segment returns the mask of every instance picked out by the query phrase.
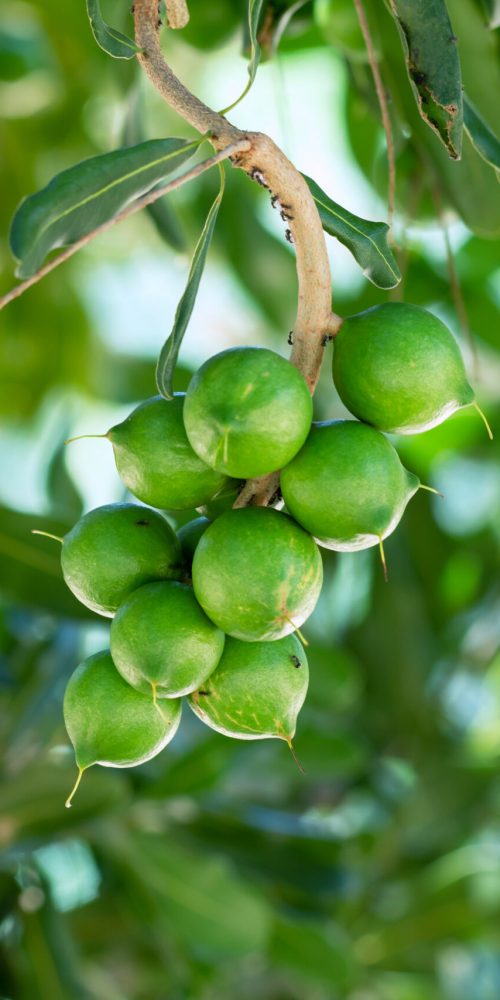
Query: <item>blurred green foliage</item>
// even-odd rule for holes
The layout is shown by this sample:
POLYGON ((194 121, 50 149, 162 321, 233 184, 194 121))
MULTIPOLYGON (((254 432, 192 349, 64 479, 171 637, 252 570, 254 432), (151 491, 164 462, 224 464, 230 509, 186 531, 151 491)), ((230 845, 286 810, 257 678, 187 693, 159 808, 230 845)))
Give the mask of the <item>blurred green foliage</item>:
MULTIPOLYGON (((497 436, 491 445, 475 413, 465 411, 429 433, 395 442, 405 463, 446 497, 417 496, 387 548, 391 579, 386 586, 373 552, 338 555, 324 551, 326 584, 318 608, 307 627, 312 686, 299 721, 296 747, 305 777, 279 742, 238 743, 206 730, 186 711, 177 740, 159 758, 136 770, 91 769, 70 812, 62 807, 75 773, 60 710, 65 683, 82 654, 107 644, 107 626, 86 613, 63 587, 52 542, 30 536, 32 526, 62 533, 88 504, 91 466, 101 452, 65 452, 62 440, 75 430, 93 429, 154 391, 154 350, 144 342, 141 322, 151 288, 144 281, 127 288, 127 260, 158 261, 167 293, 184 285, 188 263, 165 245, 147 216, 133 219, 64 266, 1 313, 0 358, 0 503, 0 670, 2 762, 0 772, 0 995, 7 1000, 354 1000, 496 1000, 500 995, 500 693, 498 552, 500 483, 499 190, 496 175, 465 140, 464 159, 454 164, 417 113, 396 28, 382 2, 366 4, 392 106, 397 154, 398 256, 404 281, 388 294, 356 274, 334 284, 335 311, 351 314, 393 296, 432 308, 463 338, 463 318, 454 293, 436 203, 449 225, 455 267, 478 355, 474 380, 497 436), (110 272, 125 275, 119 290, 138 330, 133 344, 103 334, 110 315, 98 312, 111 292, 110 272)), ((83 2, 3 0, 0 34, 1 286, 5 292, 13 282, 7 235, 18 202, 75 162, 119 146, 137 90, 137 66, 110 60, 93 42, 83 2)), ((294 255, 272 224, 264 193, 230 170, 204 285, 224 274, 236 308, 210 328, 230 341, 244 333, 285 352, 295 301, 294 255)), ((329 53, 352 159, 351 175, 385 198, 386 163, 373 86, 350 0, 316 0, 296 8, 274 58, 300 78, 301 58, 329 53)), ((194 89, 203 87, 219 58, 235 72, 226 89, 237 94, 247 69, 240 59, 245 3, 190 1, 192 20, 183 38, 168 39, 175 65, 194 89)), ((498 131, 499 43, 494 3, 448 0, 467 93, 490 127, 498 131)), ((193 248, 216 188, 210 175, 169 201, 168 225, 193 248)), ((188 130, 144 88, 141 136, 190 135, 188 130)), ((275 0, 264 5, 261 40, 264 57, 272 55, 274 30, 291 4, 275 0)), ((326 365, 315 401, 318 416, 342 415, 326 365)), ((118 30, 131 34, 127 5, 105 4, 102 11, 118 30)), ((158 349, 171 325, 175 304, 155 316, 158 349)), ((196 311, 189 332, 204 344, 206 317, 196 311)), ((195 362, 187 354, 175 387, 183 389, 195 362)), ((331 189, 329 195, 357 211, 349 192, 331 189)), ((285 100, 284 112, 300 141, 300 127, 285 100)), ((333 141, 323 152, 327 163, 340 155, 333 141)))

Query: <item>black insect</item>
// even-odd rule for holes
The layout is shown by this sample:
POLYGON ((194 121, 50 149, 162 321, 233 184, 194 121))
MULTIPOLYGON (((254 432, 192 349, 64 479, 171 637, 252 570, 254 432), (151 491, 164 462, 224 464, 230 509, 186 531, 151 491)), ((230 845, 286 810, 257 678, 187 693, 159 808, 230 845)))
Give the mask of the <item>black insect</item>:
POLYGON ((137 526, 149 526, 150 523, 149 520, 145 519, 140 519, 142 520, 137 520, 136 523, 137 526))
POLYGON ((291 655, 290 658, 295 668, 300 668, 302 665, 300 659, 295 655, 291 655))
POLYGON ((325 334, 323 337, 322 342, 322 346, 326 348, 327 344, 333 340, 333 335, 325 334))
POLYGON ((292 233, 290 229, 286 229, 285 233, 285 237, 287 241, 291 244, 295 243, 294 242, 294 238, 292 233))
POLYGON ((288 337, 287 339, 288 345, 292 346, 294 341, 293 331, 289 331, 288 337))
POLYGON ((199 690, 198 693, 198 695, 203 696, 208 696, 212 693, 210 691, 206 690, 199 690))
POLYGON ((250 175, 252 179, 262 187, 269 190, 269 186, 266 181, 263 172, 257 167, 251 169, 250 175))

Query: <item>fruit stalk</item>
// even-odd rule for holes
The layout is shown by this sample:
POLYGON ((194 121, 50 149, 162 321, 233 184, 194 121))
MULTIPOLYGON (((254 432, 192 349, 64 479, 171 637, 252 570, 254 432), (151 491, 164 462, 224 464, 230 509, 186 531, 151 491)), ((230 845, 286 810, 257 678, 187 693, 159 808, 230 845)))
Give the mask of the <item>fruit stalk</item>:
MULTIPOLYGON (((231 157, 233 164, 242 169, 257 183, 266 188, 281 208, 282 216, 288 228, 290 241, 295 245, 298 283, 298 300, 290 360, 304 376, 312 395, 316 386, 327 340, 338 331, 342 320, 331 310, 331 278, 324 234, 316 206, 303 177, 270 137, 262 133, 242 131, 202 102, 185 87, 166 63, 160 48, 157 0, 135 0, 134 11, 136 42, 142 51, 137 58, 152 83, 168 104, 186 121, 201 133, 208 135, 213 146, 218 150, 241 140, 248 140, 250 148, 231 157)), ((251 503, 268 504, 276 488, 276 475, 255 482, 249 481, 239 501, 239 505, 251 503)))

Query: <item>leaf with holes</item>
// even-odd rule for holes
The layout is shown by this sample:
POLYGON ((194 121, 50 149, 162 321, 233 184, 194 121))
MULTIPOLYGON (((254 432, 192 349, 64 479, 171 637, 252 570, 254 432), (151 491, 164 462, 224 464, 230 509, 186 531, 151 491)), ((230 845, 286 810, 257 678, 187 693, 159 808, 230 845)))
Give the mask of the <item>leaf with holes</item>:
POLYGON ((99 0, 86 0, 87 12, 91 27, 92 32, 97 43, 106 53, 115 58, 122 59, 131 59, 138 53, 142 51, 133 40, 112 27, 105 22, 101 13, 99 0))
POLYGON ((387 241, 388 225, 382 222, 375 222, 357 217, 330 199, 314 180, 303 175, 315 200, 324 230, 336 238, 348 248, 368 279, 378 287, 387 289, 397 286, 401 278, 399 267, 387 241))
POLYGON ((461 72, 457 44, 444 0, 420 0, 419 4, 411 0, 389 0, 389 6, 398 26, 405 51, 406 66, 421 116, 440 138, 452 159, 459 159, 461 154, 463 118, 461 72))
POLYGON ((173 376, 181 344, 193 310, 205 264, 207 254, 211 241, 224 191, 224 171, 220 166, 220 188, 207 216, 203 229, 195 249, 185 289, 177 307, 172 330, 159 355, 157 367, 157 385, 160 393, 167 399, 172 399, 172 386, 173 376))
POLYGON ((56 248, 72 244, 115 216, 124 206, 149 190, 193 155, 202 140, 187 141, 178 137, 148 141, 85 160, 55 176, 46 187, 22 202, 13 219, 10 236, 11 249, 18 262, 17 275, 25 279, 36 273, 48 253, 56 248))
POLYGON ((464 126, 475 148, 483 159, 494 167, 497 172, 497 177, 500 169, 500 141, 465 94, 464 95, 464 126))

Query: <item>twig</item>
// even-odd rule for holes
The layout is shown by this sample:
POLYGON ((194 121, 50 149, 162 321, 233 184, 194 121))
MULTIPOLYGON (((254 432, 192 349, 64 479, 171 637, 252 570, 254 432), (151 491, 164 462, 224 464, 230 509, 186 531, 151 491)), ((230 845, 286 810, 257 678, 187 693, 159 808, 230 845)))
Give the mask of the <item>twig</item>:
POLYGON ((95 238, 109 229, 113 226, 158 200, 166 194, 178 188, 189 181, 195 179, 207 170, 223 160, 246 151, 249 147, 249 142, 242 138, 222 149, 211 157, 196 166, 189 171, 164 185, 156 188, 127 206, 119 213, 65 249, 56 257, 52 259, 33 275, 13 288, 0 299, 0 310, 12 301, 20 296, 29 288, 71 257, 95 238))
POLYGON ((388 163, 388 221, 392 230, 395 206, 396 176, 394 144, 386 94, 381 75, 370 29, 362 0, 353 0, 366 47, 380 110, 386 140, 388 163))

